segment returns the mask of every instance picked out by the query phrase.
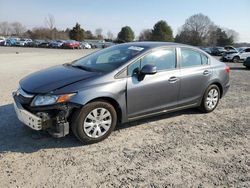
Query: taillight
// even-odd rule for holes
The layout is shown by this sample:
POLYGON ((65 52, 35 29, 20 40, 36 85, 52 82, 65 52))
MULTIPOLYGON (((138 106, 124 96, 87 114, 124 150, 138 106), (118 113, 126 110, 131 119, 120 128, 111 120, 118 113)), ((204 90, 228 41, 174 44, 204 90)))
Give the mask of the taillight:
POLYGON ((225 70, 227 73, 230 73, 230 68, 231 67, 227 66, 226 65, 225 70))

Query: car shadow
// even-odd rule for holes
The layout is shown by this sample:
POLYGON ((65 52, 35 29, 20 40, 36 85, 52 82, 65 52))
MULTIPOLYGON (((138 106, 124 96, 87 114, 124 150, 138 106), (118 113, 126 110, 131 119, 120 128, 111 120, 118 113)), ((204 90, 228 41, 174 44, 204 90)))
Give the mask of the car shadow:
MULTIPOLYGON (((58 148, 80 147, 84 145, 76 139, 72 133, 62 138, 57 139, 52 137, 46 132, 41 132, 35 131, 27 127, 20 122, 17 118, 14 109, 13 104, 8 104, 0 106, 0 117, 1 121, 0 126, 0 153, 11 152, 26 153, 30 153, 38 151, 42 149, 58 148)), ((201 113, 197 110, 193 109, 188 109, 190 110, 185 110, 152 117, 123 124, 117 126, 116 130, 119 130, 128 128, 142 124, 159 120, 172 117, 178 116, 184 114, 196 114, 201 113)))

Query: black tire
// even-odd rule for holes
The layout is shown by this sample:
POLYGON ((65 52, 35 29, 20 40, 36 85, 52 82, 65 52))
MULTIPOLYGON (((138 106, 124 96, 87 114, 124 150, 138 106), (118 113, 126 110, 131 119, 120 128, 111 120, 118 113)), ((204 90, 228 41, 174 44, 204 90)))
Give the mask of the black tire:
POLYGON ((91 144, 99 142, 103 140, 109 136, 116 126, 117 124, 117 114, 115 108, 109 103, 105 101, 101 100, 99 101, 92 102, 88 104, 87 104, 84 106, 79 110, 75 111, 71 119, 71 124, 72 122, 71 129, 72 131, 75 136, 82 142, 86 144, 91 144), (104 108, 110 112, 112 119, 110 127, 105 134, 97 138, 93 138, 87 135, 87 134, 84 130, 83 126, 85 119, 90 112, 98 108, 104 108))
POLYGON ((201 104, 199 108, 202 112, 207 113, 209 113, 213 111, 214 109, 215 111, 215 109, 219 103, 220 97, 221 93, 220 95, 220 90, 218 86, 213 84, 214 85, 210 85, 206 90, 202 100, 201 104), (218 93, 218 100, 215 106, 211 109, 208 107, 207 102, 207 98, 209 93, 212 89, 216 89, 218 93))
POLYGON ((233 59, 234 64, 235 63, 239 63, 240 61, 240 57, 239 56, 235 56, 233 59))

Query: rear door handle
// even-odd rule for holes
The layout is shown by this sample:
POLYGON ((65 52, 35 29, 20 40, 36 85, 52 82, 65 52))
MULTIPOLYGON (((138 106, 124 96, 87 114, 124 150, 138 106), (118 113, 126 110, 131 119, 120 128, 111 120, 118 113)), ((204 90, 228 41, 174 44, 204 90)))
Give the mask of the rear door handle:
POLYGON ((209 70, 205 70, 203 73, 204 76, 205 74, 205 76, 210 74, 210 71, 209 70))
POLYGON ((178 78, 174 76, 172 77, 170 77, 168 81, 171 83, 175 83, 177 80, 178 82, 178 78))

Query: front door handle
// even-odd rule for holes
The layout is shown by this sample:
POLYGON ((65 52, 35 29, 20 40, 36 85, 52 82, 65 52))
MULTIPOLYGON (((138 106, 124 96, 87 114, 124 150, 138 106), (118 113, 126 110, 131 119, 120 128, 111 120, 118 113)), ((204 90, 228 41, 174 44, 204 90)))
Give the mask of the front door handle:
POLYGON ((205 70, 203 73, 204 76, 205 74, 205 76, 210 74, 210 71, 209 70, 205 70))
POLYGON ((172 77, 170 77, 168 81, 171 83, 175 83, 177 80, 178 82, 178 78, 174 76, 172 77))

